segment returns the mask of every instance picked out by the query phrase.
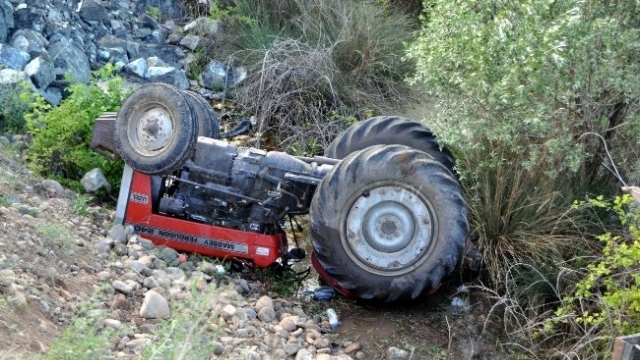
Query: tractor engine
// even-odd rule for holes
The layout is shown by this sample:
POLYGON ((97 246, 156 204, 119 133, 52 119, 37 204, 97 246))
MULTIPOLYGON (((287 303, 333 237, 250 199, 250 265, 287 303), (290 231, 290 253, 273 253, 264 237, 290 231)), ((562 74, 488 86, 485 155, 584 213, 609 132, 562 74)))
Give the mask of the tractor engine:
POLYGON ((309 158, 292 156, 282 152, 268 152, 254 148, 238 147, 217 139, 199 137, 195 150, 191 158, 185 161, 180 171, 163 177, 161 183, 156 182, 156 187, 160 194, 156 202, 159 213, 224 227, 263 233, 269 233, 277 229, 277 223, 287 214, 299 214, 308 212, 314 191, 325 175, 331 170, 338 160, 320 157, 309 158))

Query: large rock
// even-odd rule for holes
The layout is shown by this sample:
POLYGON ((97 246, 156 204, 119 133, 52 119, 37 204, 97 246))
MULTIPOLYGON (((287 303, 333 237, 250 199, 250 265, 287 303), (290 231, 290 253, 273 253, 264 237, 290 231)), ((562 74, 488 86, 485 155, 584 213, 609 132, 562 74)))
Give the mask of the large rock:
POLYGON ((207 36, 213 36, 219 34, 221 26, 220 25, 220 21, 210 19, 206 17, 200 17, 195 20, 184 26, 184 31, 194 34, 198 35, 207 36))
POLYGON ((96 0, 85 0, 81 2, 81 6, 79 11, 79 15, 83 20, 88 21, 102 21, 106 19, 108 14, 106 8, 102 4, 102 3, 96 0))
POLYGON ((50 57, 54 64, 57 75, 64 75, 69 73, 75 81, 85 83, 89 81, 91 74, 91 70, 89 61, 83 49, 70 40, 63 37, 61 40, 49 46, 48 50, 50 57))
POLYGON ((153 290, 149 290, 145 295, 144 301, 140 310, 140 316, 144 318, 151 319, 164 319, 170 317, 170 312, 167 300, 161 295, 153 290))
POLYGON ((81 184, 87 192, 94 192, 101 188, 105 188, 107 191, 111 191, 111 186, 106 179, 102 171, 98 168, 95 168, 85 174, 81 180, 81 184))
POLYGON ((56 76, 54 67, 53 63, 41 56, 34 59, 28 63, 24 69, 24 71, 31 79, 35 86, 41 89, 45 89, 54 81, 56 76))
POLYGON ((5 69, 22 70, 31 58, 29 54, 21 50, 15 48, 6 44, 0 44, 0 66, 5 69))
POLYGON ((11 44, 12 46, 29 54, 33 58, 37 57, 46 51, 46 47, 49 45, 49 41, 40 33, 36 31, 29 29, 19 29, 12 35, 12 39, 11 44))
POLYGON ((131 74, 140 78, 146 78, 148 75, 149 66, 147 62, 144 58, 139 58, 127 64, 124 68, 125 73, 131 74))
POLYGON ((13 12, 14 14, 13 6, 6 0, 0 0, 0 42, 5 42, 10 29, 14 27, 14 19, 13 12))
POLYGON ((245 79, 247 75, 245 69, 241 67, 235 68, 231 68, 215 60, 211 60, 205 67, 199 78, 200 84, 204 87, 213 90, 221 90, 240 83, 245 79))
POLYGON ((149 67, 148 72, 148 79, 152 82, 158 82, 167 83, 173 85, 178 88, 182 90, 186 90, 189 86, 189 82, 184 71, 177 69, 173 67, 149 67))

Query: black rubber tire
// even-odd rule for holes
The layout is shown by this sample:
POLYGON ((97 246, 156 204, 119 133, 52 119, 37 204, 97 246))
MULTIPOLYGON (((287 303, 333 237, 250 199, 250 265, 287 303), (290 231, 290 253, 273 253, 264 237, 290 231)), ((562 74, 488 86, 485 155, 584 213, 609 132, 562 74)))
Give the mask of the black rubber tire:
POLYGON ((220 138, 220 131, 219 122, 213 110, 208 102, 198 93, 188 90, 184 90, 183 93, 192 106, 198 122, 199 130, 199 134, 197 135, 212 138, 220 138))
POLYGON ((325 157, 341 159, 355 151, 361 150, 373 145, 405 145, 424 152, 432 156, 454 174, 453 168, 455 164, 452 154, 445 148, 441 149, 434 134, 423 124, 403 117, 393 116, 379 116, 362 121, 351 126, 336 137, 325 151, 325 157))
POLYGON ((180 90, 170 85, 162 83, 151 83, 143 85, 132 93, 123 103, 116 119, 114 132, 116 149, 127 165, 137 171, 148 174, 165 174, 170 173, 180 168, 187 159, 192 156, 197 142, 199 128, 194 113, 187 100, 180 90), (156 154, 145 154, 143 149, 138 148, 132 141, 129 130, 130 121, 141 118, 146 112, 157 107, 168 113, 172 126, 173 131, 168 144, 156 154))
POLYGON ((425 292, 438 286, 443 278, 451 274, 461 257, 469 231, 467 206, 459 183, 444 166, 423 152, 401 145, 378 145, 353 153, 348 156, 325 176, 315 193, 310 208, 310 232, 313 248, 322 267, 337 283, 356 297, 379 302, 389 302, 415 299, 425 292), (348 216, 356 200, 375 188, 385 184, 411 188, 423 204, 427 204, 432 221, 428 227, 431 238, 426 250, 401 274, 377 274, 375 269, 358 263, 351 257, 360 253, 352 252, 349 256, 349 247, 356 244, 345 235, 348 216))

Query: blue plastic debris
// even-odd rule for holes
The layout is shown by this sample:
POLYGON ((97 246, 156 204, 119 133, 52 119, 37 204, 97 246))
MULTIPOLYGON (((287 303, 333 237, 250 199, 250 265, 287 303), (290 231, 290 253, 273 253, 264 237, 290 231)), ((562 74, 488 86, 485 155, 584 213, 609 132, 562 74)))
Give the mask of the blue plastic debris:
POLYGON ((320 286, 313 290, 304 291, 303 294, 305 296, 310 296, 314 299, 320 301, 327 301, 335 298, 336 294, 334 289, 328 286, 320 286))

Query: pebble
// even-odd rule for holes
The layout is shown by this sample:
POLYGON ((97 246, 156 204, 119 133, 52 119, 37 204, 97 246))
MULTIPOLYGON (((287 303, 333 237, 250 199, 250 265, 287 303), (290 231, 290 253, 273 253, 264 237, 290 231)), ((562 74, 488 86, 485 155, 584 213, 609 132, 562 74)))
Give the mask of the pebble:
POLYGON ((295 331, 297 327, 296 325, 297 321, 299 318, 296 316, 287 316, 282 319, 279 323, 280 326, 285 330, 289 332, 295 331))
POLYGON ((396 347, 389 347, 387 353, 387 360, 402 360, 409 359, 410 353, 404 350, 400 349, 396 347))
POLYGON ((254 307, 256 311, 256 312, 260 313, 261 310, 266 307, 271 309, 274 310, 274 305, 273 301, 270 297, 265 295, 259 298, 254 307))
POLYGON ((28 304, 27 300, 25 296, 22 292, 16 291, 9 301, 12 306, 16 309, 23 310, 27 308, 28 304))
POLYGON ((115 241, 121 244, 126 244, 127 240, 127 235, 124 226, 121 224, 116 224, 109 230, 108 235, 115 241))
POLYGON ((170 317, 170 312, 167 300, 161 295, 155 291, 149 290, 145 295, 144 301, 140 310, 140 315, 141 317, 149 319, 166 318, 170 317))
POLYGON ((357 343, 353 343, 345 347, 344 352, 345 354, 349 354, 353 352, 357 351, 361 349, 361 345, 360 344, 356 342, 357 343))
POLYGON ((0 270, 0 287, 7 287, 16 280, 16 278, 15 274, 12 270, 8 269, 3 269, 5 270, 0 270))
POLYGON ((257 316, 259 320, 266 323, 270 323, 274 321, 276 317, 276 314, 274 309, 269 307, 262 307, 258 312, 257 316))
POLYGON ((133 290, 133 288, 129 285, 128 285, 123 282, 119 280, 117 280, 112 283, 112 287, 116 290, 121 292, 125 294, 130 294, 133 290))

